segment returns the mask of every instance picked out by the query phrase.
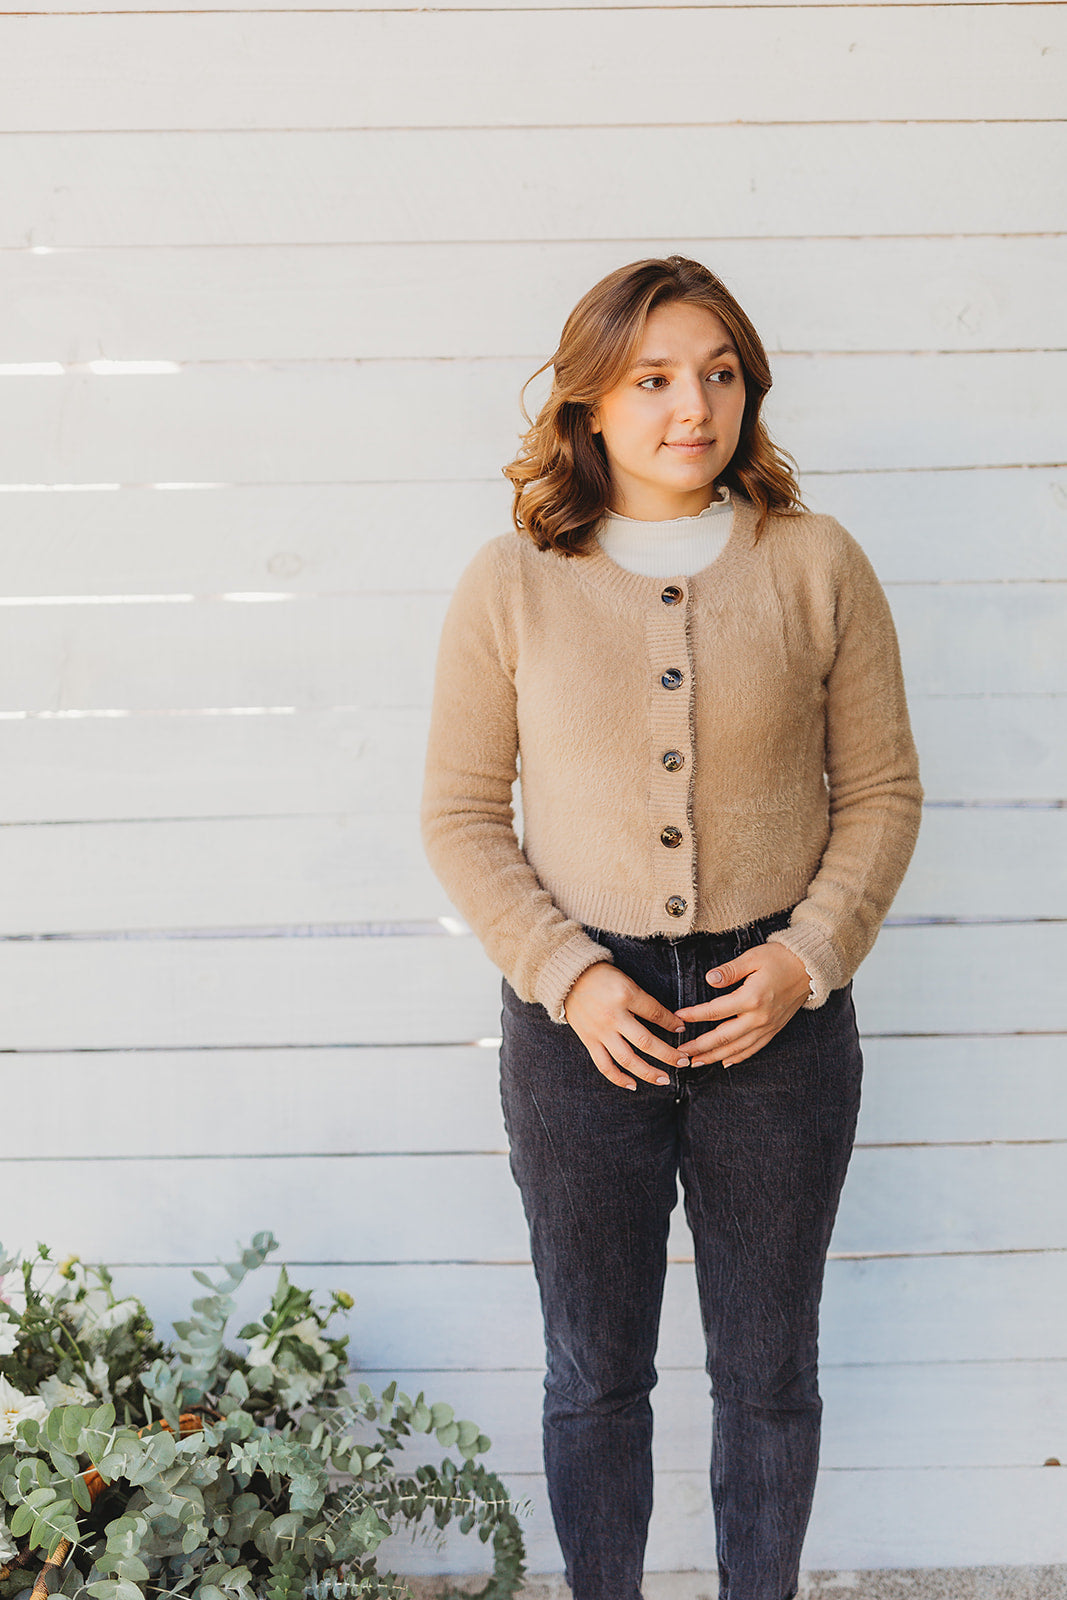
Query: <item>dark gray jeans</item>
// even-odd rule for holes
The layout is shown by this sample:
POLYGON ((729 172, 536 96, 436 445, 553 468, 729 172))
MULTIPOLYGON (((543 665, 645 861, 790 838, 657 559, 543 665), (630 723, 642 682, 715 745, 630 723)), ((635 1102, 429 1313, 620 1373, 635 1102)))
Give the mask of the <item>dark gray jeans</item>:
MULTIPOLYGON (((541 1005, 521 1001, 503 980, 501 1091, 514 1175, 522 1194, 544 1314, 547 1352, 543 1445, 550 1502, 574 1600, 638 1600, 652 1496, 650 1395, 665 1273, 668 1229, 680 1175, 692 1235, 714 1408, 711 1469, 721 1600, 792 1600, 817 1472, 821 1406, 817 1382, 818 1313, 826 1252, 854 1138, 862 1065, 850 985, 832 992, 822 1008, 799 1011, 761 1052, 732 1067, 669 1068, 670 1086, 614 1087, 597 1071, 573 1029, 552 1021, 541 1005)), ((789 922, 787 910, 730 933, 640 939, 589 929, 640 986, 671 1009, 713 997, 704 974, 789 922)), ((711 1026, 701 1023, 677 1037, 688 1041, 711 1026)))

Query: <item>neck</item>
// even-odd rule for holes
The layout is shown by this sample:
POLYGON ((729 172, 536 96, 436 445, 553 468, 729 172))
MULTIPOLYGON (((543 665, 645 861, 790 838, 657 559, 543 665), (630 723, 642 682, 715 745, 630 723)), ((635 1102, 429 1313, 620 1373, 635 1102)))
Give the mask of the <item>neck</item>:
POLYGON ((679 518, 698 515, 712 504, 723 498, 714 483, 692 491, 671 492, 650 486, 636 485, 625 488, 615 483, 613 487, 610 514, 624 516, 631 519, 650 522, 674 520, 679 518))
POLYGON ((648 576, 690 575, 715 562, 729 539, 733 523, 733 504, 728 496, 712 503, 697 515, 671 519, 635 519, 611 512, 603 519, 596 534, 600 547, 620 568, 648 576))

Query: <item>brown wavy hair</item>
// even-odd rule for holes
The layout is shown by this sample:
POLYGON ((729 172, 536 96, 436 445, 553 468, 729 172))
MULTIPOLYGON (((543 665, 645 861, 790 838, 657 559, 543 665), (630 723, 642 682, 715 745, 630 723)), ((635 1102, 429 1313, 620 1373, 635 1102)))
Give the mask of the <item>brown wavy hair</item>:
POLYGON ((620 382, 636 356, 649 313, 656 307, 678 301, 699 305, 715 313, 727 327, 737 348, 745 384, 745 405, 737 449, 717 481, 751 502, 759 512, 755 532, 758 539, 769 514, 803 511, 792 460, 772 442, 759 413, 772 382, 767 355, 752 323, 725 285, 702 264, 676 254, 665 258, 649 258, 616 269, 593 286, 569 313, 555 354, 528 379, 521 392, 522 412, 529 426, 517 456, 502 470, 514 488, 512 515, 516 529, 542 548, 576 556, 590 550, 597 525, 610 506, 611 478, 602 438, 591 431, 591 414, 601 397, 620 382), (552 391, 533 422, 525 409, 525 394, 530 382, 552 366, 552 391))

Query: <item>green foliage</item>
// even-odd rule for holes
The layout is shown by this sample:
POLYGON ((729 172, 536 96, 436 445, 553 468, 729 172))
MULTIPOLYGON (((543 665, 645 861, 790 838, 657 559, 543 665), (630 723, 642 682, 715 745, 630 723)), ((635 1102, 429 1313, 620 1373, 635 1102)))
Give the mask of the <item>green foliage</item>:
POLYGON ((204 1290, 168 1350, 159 1344, 141 1302, 116 1300, 104 1268, 54 1267, 45 1247, 23 1272, 25 1310, 0 1304, 0 1412, 0 1563, 30 1551, 39 1553, 29 1565, 3 1567, 0 1600, 29 1591, 40 1559, 66 1556, 59 1589, 73 1600, 138 1600, 145 1594, 172 1594, 194 1600, 401 1599, 410 1593, 394 1573, 378 1573, 375 1554, 384 1538, 404 1527, 443 1530, 450 1522, 494 1547, 494 1570, 481 1600, 510 1600, 522 1583, 524 1548, 516 1510, 499 1479, 476 1460, 491 1443, 473 1422, 457 1419, 450 1405, 400 1393, 393 1382, 378 1396, 365 1384, 346 1389, 347 1341, 328 1327, 352 1302, 337 1293, 323 1309, 283 1269, 264 1317, 241 1328, 242 1354, 225 1343, 236 1290, 278 1245, 263 1232, 217 1278, 194 1274, 204 1290), (399 1456, 417 1434, 460 1457, 412 1467, 399 1456), (61 1281, 50 1289, 39 1280, 49 1271, 61 1281))
POLYGON ((24 1307, 17 1318, 10 1304, 0 1304, 0 1376, 25 1395, 44 1394, 47 1403, 71 1398, 62 1391, 71 1390, 89 1400, 116 1400, 126 1420, 138 1422, 145 1420, 138 1378, 144 1367, 164 1354, 144 1305, 134 1298, 116 1299, 109 1271, 104 1266, 85 1267, 74 1257, 55 1263, 47 1246, 38 1245, 36 1255, 21 1262, 0 1253, 0 1282, 14 1270, 19 1278, 24 1307), (9 1351, 11 1330, 17 1321, 17 1345, 9 1351))

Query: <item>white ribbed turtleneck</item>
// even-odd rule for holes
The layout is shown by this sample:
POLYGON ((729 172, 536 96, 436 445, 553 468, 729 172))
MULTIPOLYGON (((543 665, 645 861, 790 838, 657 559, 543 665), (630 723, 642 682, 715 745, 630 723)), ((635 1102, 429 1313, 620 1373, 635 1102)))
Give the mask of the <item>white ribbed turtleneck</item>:
POLYGON ((720 485, 717 492, 723 497, 695 515, 657 521, 635 519, 615 513, 606 514, 597 531, 597 540, 607 556, 624 570, 651 577, 690 576, 712 563, 727 543, 732 528, 733 510, 728 489, 720 485))

